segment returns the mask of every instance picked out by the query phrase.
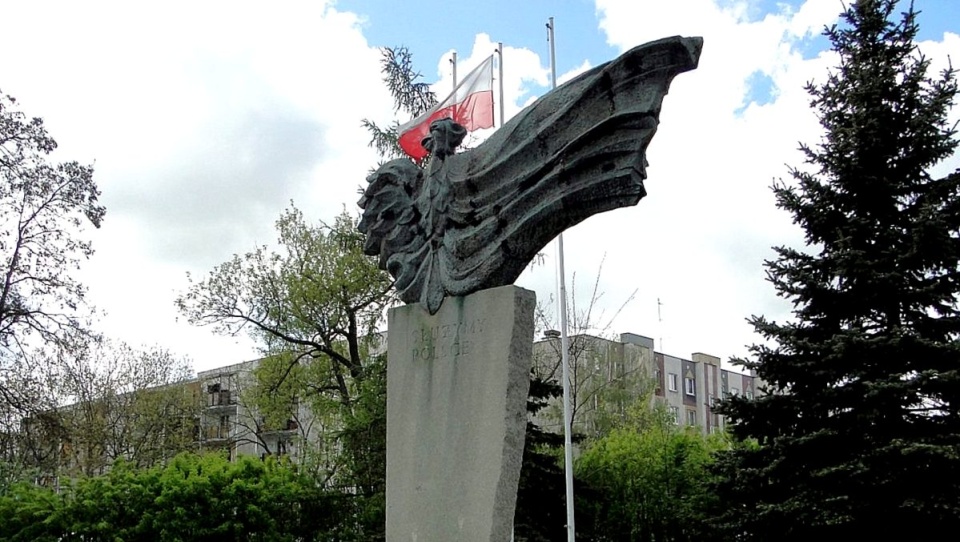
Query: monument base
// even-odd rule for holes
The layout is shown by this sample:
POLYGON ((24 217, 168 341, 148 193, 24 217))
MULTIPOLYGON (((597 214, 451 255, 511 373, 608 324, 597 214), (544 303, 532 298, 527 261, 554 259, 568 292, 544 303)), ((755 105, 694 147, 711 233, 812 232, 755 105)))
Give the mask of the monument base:
POLYGON ((448 297, 434 316, 416 304, 389 310, 388 323, 387 462, 386 542, 508 542, 511 536, 524 443, 534 327, 535 293, 513 285, 484 290, 464 297, 448 297))

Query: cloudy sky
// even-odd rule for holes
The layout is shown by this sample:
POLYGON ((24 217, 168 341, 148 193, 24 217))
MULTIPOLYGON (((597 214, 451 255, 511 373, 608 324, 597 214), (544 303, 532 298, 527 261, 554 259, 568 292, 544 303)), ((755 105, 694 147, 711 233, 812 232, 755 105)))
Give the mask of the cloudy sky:
MULTIPOLYGON (((775 244, 802 244, 802 234, 774 204, 769 185, 799 163, 798 142, 816 143, 821 134, 802 85, 821 80, 835 61, 820 33, 843 10, 841 0, 608 0, 455 2, 371 0, 284 2, 0 2, 3 19, 0 91, 13 95, 28 115, 41 116, 60 145, 56 159, 92 162, 108 213, 102 228, 92 234, 97 254, 82 269, 92 301, 105 313, 100 326, 111 337, 135 344, 160 345, 192 358, 198 371, 255 357, 253 345, 244 337, 221 337, 187 324, 176 312, 173 299, 187 287, 186 272, 203 275, 219 262, 274 240, 273 222, 292 200, 312 220, 330 220, 344 208, 356 212, 357 190, 376 157, 360 124, 363 117, 386 123, 395 117, 379 72, 379 46, 407 45, 424 77, 441 95, 451 90, 451 52, 456 50, 463 75, 504 42, 505 100, 508 117, 549 90, 549 50, 544 23, 553 15, 557 31, 557 67, 562 79, 609 60, 633 46, 668 35, 703 36, 705 43, 699 70, 677 76, 663 105, 660 129, 649 150, 648 195, 638 206, 593 217, 564 234, 568 283, 578 309, 588 307, 595 281, 601 295, 591 318, 598 333, 634 332, 655 338, 665 352, 684 357, 700 351, 726 358, 746 354, 746 346, 758 340, 744 320, 753 313, 784 319, 790 308, 765 281, 762 264, 775 244)), ((956 0, 916 0, 921 28, 919 48, 939 66, 960 57, 960 20, 956 0)), ((548 303, 556 296, 554 245, 549 245, 544 263, 525 273, 518 282, 548 303)), ((938 167, 940 174, 960 166, 960 157, 938 167)))

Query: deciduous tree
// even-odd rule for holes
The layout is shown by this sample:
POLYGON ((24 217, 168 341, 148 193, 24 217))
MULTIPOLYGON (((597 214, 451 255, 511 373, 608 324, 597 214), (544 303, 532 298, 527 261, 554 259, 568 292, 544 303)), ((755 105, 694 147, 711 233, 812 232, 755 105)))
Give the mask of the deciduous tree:
POLYGON ((305 407, 318 434, 317 448, 303 451, 315 454, 322 468, 318 473, 325 483, 338 485, 353 496, 350 505, 361 529, 358 540, 382 539, 385 473, 385 389, 383 360, 377 357, 381 339, 378 333, 385 308, 393 302, 390 277, 377 267, 377 260, 363 254, 363 239, 350 215, 344 213, 331 225, 310 225, 297 208, 290 208, 277 221, 278 250, 262 247, 217 266, 203 281, 192 281, 190 289, 177 300, 180 310, 193 324, 212 325, 216 331, 228 334, 247 332, 258 341, 265 357, 256 373, 256 381, 245 392, 268 424, 284 423, 298 408, 305 407))
MULTIPOLYGON (((603 295, 599 290, 603 267, 602 261, 594 280, 586 306, 578 305, 577 276, 573 277, 567 318, 571 416, 573 431, 581 437, 598 438, 625 420, 626 407, 632 404, 652 386, 652 359, 642 359, 639 350, 625 350, 613 340, 607 340, 612 334, 612 326, 618 315, 634 299, 632 293, 608 319, 599 309, 598 304, 603 295)), ((535 350, 533 378, 562 384, 562 341, 558 338, 545 341, 535 350)), ((545 426, 556 432, 562 432, 563 422, 562 402, 553 401, 539 415, 545 426)), ((551 328, 556 320, 548 303, 539 303, 536 314, 537 326, 543 331, 551 328)))
POLYGON ((158 347, 137 349, 125 344, 114 345, 108 342, 99 342, 79 351, 74 350, 60 357, 56 366, 61 406, 47 414, 57 416, 62 432, 60 441, 61 463, 68 474, 83 473, 88 475, 101 473, 118 459, 124 459, 139 467, 147 467, 164 463, 180 452, 191 449, 195 440, 194 426, 201 407, 197 388, 188 384, 193 375, 188 361, 158 347))
POLYGON ((30 118, 20 111, 14 98, 0 92, 0 452, 3 472, 12 475, 23 472, 20 421, 28 415, 56 406, 44 388, 51 383, 38 384, 36 368, 47 352, 67 347, 77 334, 89 334, 89 308, 85 306, 85 287, 70 274, 94 251, 84 236, 85 226, 99 227, 106 210, 98 204, 99 190, 93 180, 93 168, 74 162, 55 162, 51 157, 57 145, 40 118, 30 118))
POLYGON ((715 475, 708 469, 714 460, 712 454, 729 446, 723 434, 703 436, 698 430, 678 427, 663 406, 651 408, 649 395, 631 407, 630 420, 598 439, 588 442, 576 465, 577 478, 589 489, 588 496, 578 499, 578 526, 589 532, 587 540, 635 542, 669 542, 723 540, 715 535, 708 522, 709 512, 717 507, 717 499, 711 483, 715 475))
POLYGON ((313 383, 314 390, 332 397, 348 408, 354 396, 350 381, 363 376, 366 357, 373 342, 379 340, 376 334, 385 307, 392 302, 389 277, 376 266, 376 261, 362 253, 362 234, 356 231, 354 220, 347 214, 339 215, 333 225, 310 225, 296 208, 290 207, 277 222, 278 251, 263 246, 219 265, 202 280, 191 280, 191 287, 176 300, 180 310, 193 325, 212 325, 215 331, 226 334, 248 333, 257 340, 265 356, 294 353, 288 367, 307 359, 323 378, 313 383))
POLYGON ((0 231, 0 346, 4 351, 0 363, 8 363, 25 348, 24 343, 31 335, 37 337, 42 344, 62 340, 65 334, 84 328, 85 288, 70 274, 93 252, 90 242, 83 238, 85 225, 100 226, 106 210, 98 202, 100 192, 93 179, 93 167, 75 162, 54 162, 50 156, 57 146, 40 118, 29 118, 17 109, 15 99, 0 92, 0 231))
POLYGON ((21 372, 15 387, 23 399, 21 407, 7 409, 2 421, 9 430, 0 441, 0 463, 14 480, 28 474, 45 483, 54 483, 58 476, 102 473, 117 459, 123 458, 140 467, 160 464, 194 445, 194 426, 200 407, 196 389, 186 382, 192 375, 187 361, 159 347, 137 349, 124 344, 115 345, 102 341, 85 341, 64 347, 32 351, 32 370, 21 372))

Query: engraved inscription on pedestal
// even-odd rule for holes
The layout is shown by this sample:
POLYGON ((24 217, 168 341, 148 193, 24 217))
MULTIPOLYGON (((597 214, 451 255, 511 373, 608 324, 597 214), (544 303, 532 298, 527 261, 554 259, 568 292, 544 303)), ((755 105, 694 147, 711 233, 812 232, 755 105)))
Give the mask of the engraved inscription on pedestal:
POLYGON ((467 357, 475 347, 475 342, 483 330, 484 318, 477 318, 472 321, 440 324, 411 331, 410 342, 412 347, 411 354, 412 361, 455 360, 461 357, 467 357))

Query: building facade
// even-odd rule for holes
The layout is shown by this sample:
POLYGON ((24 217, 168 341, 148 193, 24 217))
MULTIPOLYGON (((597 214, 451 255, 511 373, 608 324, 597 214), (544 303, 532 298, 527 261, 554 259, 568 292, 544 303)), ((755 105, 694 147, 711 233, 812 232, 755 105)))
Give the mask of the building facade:
MULTIPOLYGON (((569 336, 571 396, 573 427, 575 433, 591 436, 601 434, 633 404, 640 398, 649 395, 662 404, 677 425, 694 427, 705 434, 723 430, 726 422, 713 408, 717 399, 738 394, 754 397, 759 384, 756 376, 722 369, 719 357, 695 352, 689 360, 655 351, 654 339, 631 333, 622 333, 617 341, 588 335, 569 336)), ((559 385, 562 372, 559 334, 548 332, 544 339, 534 344, 534 373, 559 385)), ((554 398, 537 420, 543 428, 562 433, 562 398, 554 398)))
POLYGON ((197 378, 203 403, 195 432, 198 448, 207 451, 221 450, 233 460, 239 455, 250 455, 259 457, 276 456, 286 456, 295 461, 302 459, 304 454, 317 452, 321 441, 320 436, 321 424, 302 403, 291 404, 289 417, 277 423, 271 424, 255 409, 243 392, 251 390, 256 378, 255 371, 262 360, 254 360, 199 372, 197 378))

